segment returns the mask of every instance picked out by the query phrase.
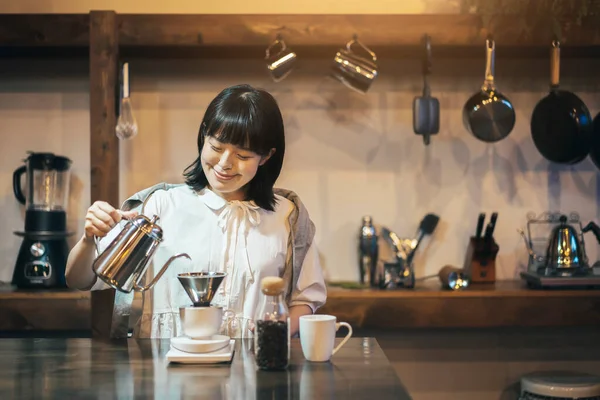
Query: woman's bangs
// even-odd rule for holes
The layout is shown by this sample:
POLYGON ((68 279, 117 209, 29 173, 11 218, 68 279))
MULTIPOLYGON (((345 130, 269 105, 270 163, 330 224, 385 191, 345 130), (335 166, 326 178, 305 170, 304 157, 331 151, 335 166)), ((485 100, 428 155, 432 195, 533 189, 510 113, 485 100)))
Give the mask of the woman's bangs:
POLYGON ((261 135, 262 125, 257 121, 261 118, 253 118, 249 115, 244 115, 241 113, 237 115, 229 115, 222 118, 218 118, 207 130, 209 136, 213 137, 223 143, 231 144, 258 154, 263 155, 267 154, 269 150, 263 140, 264 135, 261 135))

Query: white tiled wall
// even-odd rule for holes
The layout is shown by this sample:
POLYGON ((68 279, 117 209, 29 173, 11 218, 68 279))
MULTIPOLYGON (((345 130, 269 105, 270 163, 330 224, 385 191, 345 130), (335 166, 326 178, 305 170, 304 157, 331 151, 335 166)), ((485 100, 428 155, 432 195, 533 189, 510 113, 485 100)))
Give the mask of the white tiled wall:
MULTIPOLYGON (((422 91, 418 60, 381 61, 380 76, 366 96, 359 95, 326 77, 330 59, 300 59, 298 67, 283 83, 271 83, 258 56, 256 60, 130 61, 133 106, 141 134, 121 146, 121 199, 159 181, 180 182, 183 169, 195 159, 198 126, 208 102, 224 87, 244 81, 267 89, 277 97, 285 118, 287 141, 286 161, 278 185, 299 192, 317 226, 317 241, 328 276, 334 280, 357 280, 356 234, 363 215, 370 214, 377 223, 385 224, 402 236, 413 236, 423 215, 433 211, 442 219, 434 236, 420 247, 416 261, 417 275, 434 274, 445 264, 462 265, 465 248, 479 212, 500 212, 495 236, 499 244, 498 278, 511 280, 523 266, 527 254, 516 229, 524 226, 527 211, 578 211, 584 221, 598 219, 597 170, 589 159, 573 167, 548 164, 537 152, 529 135, 529 117, 535 104, 547 92, 548 62, 542 59, 518 60, 500 59, 496 61, 497 84, 516 106, 517 126, 508 138, 492 146, 476 140, 462 127, 461 109, 466 99, 482 85, 483 59, 452 59, 434 60, 433 95, 439 97, 442 106, 441 131, 427 148, 412 130, 412 99, 422 91)), ((89 204, 89 104, 86 62, 37 61, 33 62, 2 60, 0 84, 0 184, 2 229, 0 280, 10 279, 20 240, 11 232, 23 227, 23 210, 12 195, 12 173, 28 150, 58 152, 74 159, 69 225, 80 234, 85 211, 89 204)), ((577 92, 594 114, 600 110, 598 60, 562 60, 562 86, 577 92)), ((592 261, 596 261, 598 245, 591 235, 587 237, 587 249, 592 261)))

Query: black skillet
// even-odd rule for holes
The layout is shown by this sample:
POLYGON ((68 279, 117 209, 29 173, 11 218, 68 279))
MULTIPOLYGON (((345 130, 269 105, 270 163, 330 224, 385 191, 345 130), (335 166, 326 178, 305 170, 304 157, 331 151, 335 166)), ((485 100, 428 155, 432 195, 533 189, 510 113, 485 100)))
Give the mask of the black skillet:
POLYGON ((552 162, 564 164, 575 164, 585 159, 589 152, 593 129, 592 120, 589 110, 580 98, 572 92, 559 89, 560 63, 560 45, 559 41, 553 41, 551 51, 551 77, 550 92, 546 97, 539 101, 534 110, 531 119, 531 133, 535 146, 543 157, 552 162))
POLYGON ((598 169, 600 169, 600 113, 598 113, 593 121, 593 135, 591 141, 590 150, 589 154, 590 158, 598 169))
POLYGON ((590 157, 596 168, 600 169, 600 113, 598 113, 594 119, 593 126, 594 124, 594 133, 592 134, 592 138, 590 142, 590 157))
POLYGON ((495 88, 494 80, 495 42, 491 38, 486 41, 486 63, 485 80, 481 90, 473 95, 465 104, 463 110, 463 121, 466 129, 478 139, 487 142, 496 142, 503 139, 509 135, 514 127, 516 118, 513 106, 509 100, 495 88))

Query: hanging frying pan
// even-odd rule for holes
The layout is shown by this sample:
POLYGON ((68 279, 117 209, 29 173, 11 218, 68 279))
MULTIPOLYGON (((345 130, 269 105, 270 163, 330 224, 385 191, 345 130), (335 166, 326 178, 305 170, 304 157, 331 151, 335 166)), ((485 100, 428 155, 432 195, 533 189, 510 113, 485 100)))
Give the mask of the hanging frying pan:
POLYGON ((495 43, 491 38, 486 41, 486 61, 485 80, 480 91, 474 94, 465 104, 463 110, 463 121, 466 129, 478 139, 487 142, 496 142, 508 136, 514 127, 516 118, 513 106, 509 100, 501 93, 496 88, 494 82, 495 43))
POLYGON ((600 113, 598 113, 593 121, 593 133, 592 135, 589 154, 591 159, 597 168, 600 169, 600 113))
POLYGON ((537 103, 531 118, 531 133, 535 146, 543 157, 552 162, 566 164, 574 164, 580 162, 588 155, 591 137, 593 131, 592 120, 589 110, 578 96, 571 92, 559 89, 560 63, 560 45, 559 41, 553 41, 551 51, 551 81, 549 94, 537 103))

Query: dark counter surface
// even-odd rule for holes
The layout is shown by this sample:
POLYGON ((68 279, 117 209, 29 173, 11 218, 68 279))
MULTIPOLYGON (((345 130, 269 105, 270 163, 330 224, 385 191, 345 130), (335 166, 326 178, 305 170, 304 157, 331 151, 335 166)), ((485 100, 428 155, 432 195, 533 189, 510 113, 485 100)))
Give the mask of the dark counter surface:
POLYGON ((89 339, 0 339, 0 399, 79 398, 117 398, 121 399, 142 398, 165 399, 195 398, 208 399, 286 399, 355 398, 400 399, 409 398, 385 355, 374 338, 351 338, 328 363, 310 363, 304 359, 298 339, 292 339, 291 364, 287 371, 277 372, 258 371, 255 367, 251 340, 237 340, 235 354, 231 364, 211 365, 193 365, 171 364, 164 357, 169 348, 169 340, 128 340, 108 342, 89 339))

